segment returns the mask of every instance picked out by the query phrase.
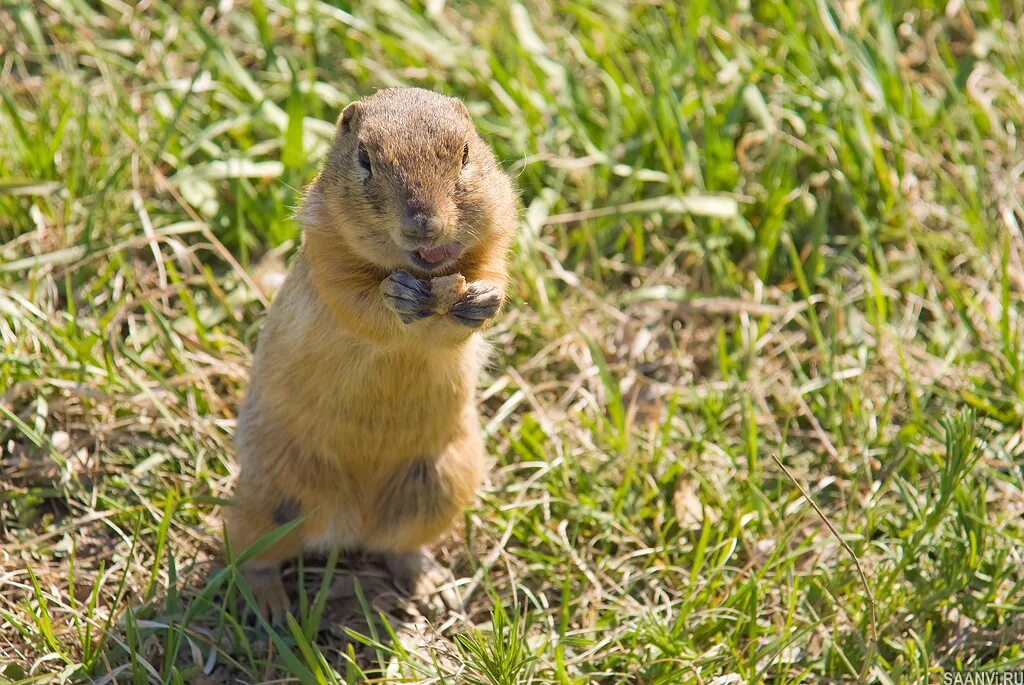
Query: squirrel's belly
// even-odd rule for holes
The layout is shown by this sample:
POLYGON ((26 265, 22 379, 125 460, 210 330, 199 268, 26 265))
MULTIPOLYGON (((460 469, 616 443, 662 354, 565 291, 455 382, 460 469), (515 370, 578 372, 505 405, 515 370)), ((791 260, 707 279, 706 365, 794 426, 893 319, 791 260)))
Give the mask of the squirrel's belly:
POLYGON ((345 459, 402 460, 438 451, 464 429, 465 420, 476 420, 473 400, 478 371, 479 350, 474 344, 455 350, 378 350, 342 340, 328 349, 309 350, 293 363, 267 371, 276 377, 263 387, 277 386, 275 413, 283 413, 294 428, 296 437, 323 451, 345 452, 345 459), (316 363, 310 363, 310 355, 317 355, 316 363))

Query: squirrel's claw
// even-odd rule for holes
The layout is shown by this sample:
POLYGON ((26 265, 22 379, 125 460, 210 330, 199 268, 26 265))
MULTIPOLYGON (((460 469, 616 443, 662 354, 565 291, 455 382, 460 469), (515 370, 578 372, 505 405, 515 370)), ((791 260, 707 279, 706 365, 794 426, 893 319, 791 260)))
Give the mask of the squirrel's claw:
MULTIPOLYGON (((269 622, 275 624, 282 624, 285 618, 285 614, 292 610, 291 603, 287 595, 279 570, 275 568, 261 568, 243 571, 246 581, 250 587, 258 605, 254 609, 269 622)), ((249 608, 247 612, 252 617, 253 608, 249 608)))
POLYGON ((380 285, 380 291, 383 297, 385 305, 399 316, 404 323, 408 324, 432 315, 432 296, 429 284, 416 278, 405 271, 398 271, 389 275, 380 285))
POLYGON ((445 610, 462 610, 462 601, 455 588, 454 578, 450 572, 442 566, 425 550, 404 553, 392 553, 385 555, 385 562, 397 586, 408 595, 420 610, 432 615, 438 615, 445 610))
POLYGON ((452 305, 448 312, 454 320, 463 325, 473 328, 479 328, 487 321, 495 316, 502 303, 502 293, 494 286, 484 283, 470 283, 465 294, 462 298, 452 305))

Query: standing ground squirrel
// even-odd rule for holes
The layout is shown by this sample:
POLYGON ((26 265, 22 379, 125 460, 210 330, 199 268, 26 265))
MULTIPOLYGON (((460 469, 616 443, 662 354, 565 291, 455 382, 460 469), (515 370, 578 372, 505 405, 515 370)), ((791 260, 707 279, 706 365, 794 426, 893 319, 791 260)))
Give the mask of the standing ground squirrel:
POLYGON ((439 538, 474 497, 484 473, 483 443, 475 401, 475 386, 486 349, 477 331, 499 312, 508 282, 507 256, 518 218, 513 188, 460 101, 421 89, 387 89, 346 107, 339 118, 333 144, 298 213, 305 241, 271 309, 257 347, 248 393, 240 410, 235 440, 241 472, 226 520, 229 541, 235 555, 273 529, 302 516, 302 523, 242 568, 264 612, 278 619, 288 606, 278 564, 308 548, 342 548, 381 552, 397 581, 416 593, 431 590, 431 560, 423 547, 439 538))

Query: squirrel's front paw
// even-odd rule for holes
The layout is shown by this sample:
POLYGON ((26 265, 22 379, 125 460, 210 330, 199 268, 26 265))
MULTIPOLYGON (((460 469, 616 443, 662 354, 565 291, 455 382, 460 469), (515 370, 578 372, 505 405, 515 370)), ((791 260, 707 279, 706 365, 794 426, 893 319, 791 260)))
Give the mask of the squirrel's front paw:
POLYGON ((380 291, 387 307, 396 313, 404 323, 408 324, 427 317, 433 313, 431 290, 429 284, 416 278, 405 271, 398 271, 389 275, 380 285, 380 291))
POLYGON ((479 328, 487 321, 495 316, 502 302, 503 294, 499 288, 489 283, 483 282, 473 282, 468 284, 464 295, 450 307, 448 313, 454 320, 463 325, 473 328, 479 328))

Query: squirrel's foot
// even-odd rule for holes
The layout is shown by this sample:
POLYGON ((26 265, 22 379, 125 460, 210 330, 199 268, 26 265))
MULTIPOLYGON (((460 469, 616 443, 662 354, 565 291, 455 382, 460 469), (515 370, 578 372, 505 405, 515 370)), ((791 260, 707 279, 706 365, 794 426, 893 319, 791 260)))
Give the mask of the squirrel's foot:
POLYGON ((450 572, 441 566, 426 550, 402 553, 386 553, 385 562, 388 569, 399 588, 408 593, 420 608, 427 613, 436 615, 445 609, 456 610, 462 608, 462 602, 454 586, 454 578, 450 572))
MULTIPOLYGON (((255 610, 267 620, 276 624, 283 623, 286 614, 292 608, 282 580, 279 568, 275 565, 241 569, 244 577, 252 592, 257 604, 255 610)), ((247 611, 251 614, 251 606, 247 611)))
POLYGON ((463 325, 472 328, 479 328, 487 321, 495 316, 502 302, 503 294, 498 287, 490 283, 480 281, 469 283, 463 296, 450 307, 448 313, 454 320, 463 325))
POLYGON ((389 275, 380 285, 380 291, 383 297, 385 305, 399 316, 404 323, 409 324, 429 316, 433 313, 433 298, 429 284, 416 278, 406 271, 398 271, 389 275))

